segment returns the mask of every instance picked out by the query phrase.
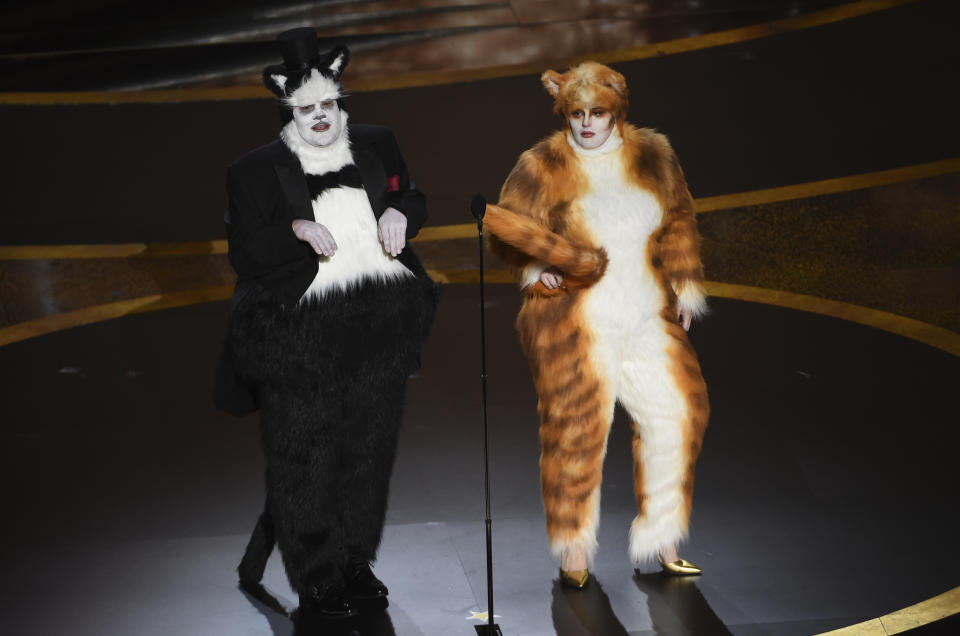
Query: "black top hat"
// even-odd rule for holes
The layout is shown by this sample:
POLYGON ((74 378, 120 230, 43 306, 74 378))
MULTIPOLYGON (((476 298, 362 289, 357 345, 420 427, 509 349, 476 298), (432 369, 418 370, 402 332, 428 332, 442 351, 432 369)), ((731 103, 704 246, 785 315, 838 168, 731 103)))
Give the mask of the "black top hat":
POLYGON ((298 70, 317 65, 320 56, 319 45, 315 30, 309 27, 301 27, 288 30, 278 35, 277 39, 285 65, 291 71, 298 70))

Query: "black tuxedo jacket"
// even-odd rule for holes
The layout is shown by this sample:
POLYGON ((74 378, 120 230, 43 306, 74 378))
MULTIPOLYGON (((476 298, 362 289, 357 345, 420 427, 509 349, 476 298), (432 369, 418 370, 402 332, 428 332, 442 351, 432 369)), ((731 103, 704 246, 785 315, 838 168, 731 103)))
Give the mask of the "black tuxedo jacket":
MULTIPOLYGON (((314 220, 307 184, 299 159, 278 139, 243 156, 227 168, 228 211, 225 217, 230 262, 238 275, 231 311, 251 284, 257 284, 270 291, 280 304, 296 304, 318 272, 319 257, 310 246, 296 237, 291 227, 294 219, 314 220)), ((427 275, 408 242, 417 234, 427 219, 426 199, 410 179, 405 163, 391 131, 384 127, 368 125, 348 125, 352 154, 374 214, 378 220, 387 207, 395 207, 407 217, 407 245, 397 258, 419 277, 427 275)), ((218 366, 214 386, 214 402, 217 407, 239 417, 258 409, 256 388, 245 385, 236 374, 227 341, 225 341, 218 366)))
MULTIPOLYGON (((318 271, 319 257, 310 246, 296 237, 292 229, 294 219, 315 220, 304 174, 298 159, 280 139, 247 154, 229 166, 227 172, 227 189, 229 205, 226 223, 230 261, 238 275, 238 285, 255 282, 270 290, 281 304, 295 304, 307 289, 318 271)), ((425 197, 411 183, 403 158, 390 130, 380 126, 348 125, 351 150, 374 214, 378 220, 387 207, 394 207, 407 216, 407 239, 414 237, 425 222, 427 214, 425 197)))

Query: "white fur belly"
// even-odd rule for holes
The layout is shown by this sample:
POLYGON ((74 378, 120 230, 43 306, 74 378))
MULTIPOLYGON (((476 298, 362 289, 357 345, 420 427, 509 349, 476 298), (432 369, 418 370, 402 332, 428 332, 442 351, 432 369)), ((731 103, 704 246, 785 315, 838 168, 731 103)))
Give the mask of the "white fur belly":
POLYGON ((581 202, 585 220, 596 244, 605 248, 609 260, 604 276, 586 292, 584 307, 585 317, 594 335, 592 357, 597 368, 605 377, 613 397, 619 397, 623 365, 637 356, 648 355, 650 351, 638 351, 635 335, 647 330, 663 307, 665 298, 648 264, 646 255, 648 239, 661 223, 662 211, 654 194, 627 183, 617 152, 584 162, 591 188, 581 202))
POLYGON ((412 276, 412 272, 401 263, 384 251, 379 239, 377 223, 364 190, 360 188, 349 188, 342 187, 325 190, 312 204, 316 222, 326 226, 337 244, 337 250, 332 257, 321 256, 317 274, 304 296, 322 297, 331 290, 343 290, 364 280, 384 280, 406 276, 412 276))

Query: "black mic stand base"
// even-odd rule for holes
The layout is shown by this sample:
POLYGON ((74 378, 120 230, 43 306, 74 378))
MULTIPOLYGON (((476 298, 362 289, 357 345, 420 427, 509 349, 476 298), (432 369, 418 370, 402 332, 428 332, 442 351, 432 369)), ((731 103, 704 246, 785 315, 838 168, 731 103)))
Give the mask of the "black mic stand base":
POLYGON ((480 625, 475 625, 475 628, 479 636, 502 636, 502 632, 498 624, 482 624, 480 625))

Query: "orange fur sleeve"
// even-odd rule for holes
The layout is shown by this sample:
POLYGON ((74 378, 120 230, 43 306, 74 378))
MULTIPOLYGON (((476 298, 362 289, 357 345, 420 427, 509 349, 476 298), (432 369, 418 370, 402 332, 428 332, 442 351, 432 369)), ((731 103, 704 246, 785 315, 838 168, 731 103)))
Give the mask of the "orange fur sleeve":
POLYGON ((564 288, 570 289, 592 285, 603 275, 607 264, 607 254, 601 249, 584 243, 581 237, 568 236, 561 228, 566 227, 570 201, 574 199, 582 181, 572 169, 572 164, 566 155, 571 152, 562 131, 543 140, 522 155, 502 187, 498 205, 487 207, 487 223, 491 233, 489 241, 492 250, 507 262, 517 282, 533 294, 555 295, 557 290, 548 290, 539 280, 540 275, 549 265, 558 268, 564 275, 564 288))
MULTIPOLYGON (((536 205, 539 194, 540 185, 537 179, 535 160, 528 151, 523 154, 508 176, 501 189, 498 205, 506 208, 517 214, 533 218, 532 212, 536 205)), ((533 262, 533 258, 519 249, 502 240, 497 235, 490 233, 488 237, 488 243, 492 251, 506 262, 515 278, 521 283, 524 269, 533 262)))
POLYGON ((569 278, 575 279, 577 286, 586 286, 594 283, 602 277, 607 265, 607 257, 604 250, 578 245, 555 233, 541 223, 529 217, 520 215, 498 205, 488 205, 485 218, 492 237, 516 249, 538 261, 557 267, 569 278))
POLYGON ((698 317, 706 312, 706 295, 703 283, 704 276, 700 253, 700 237, 695 216, 693 200, 678 159, 666 139, 662 138, 666 146, 665 179, 663 184, 664 220, 660 231, 658 252, 655 256, 678 298, 679 307, 698 317))

